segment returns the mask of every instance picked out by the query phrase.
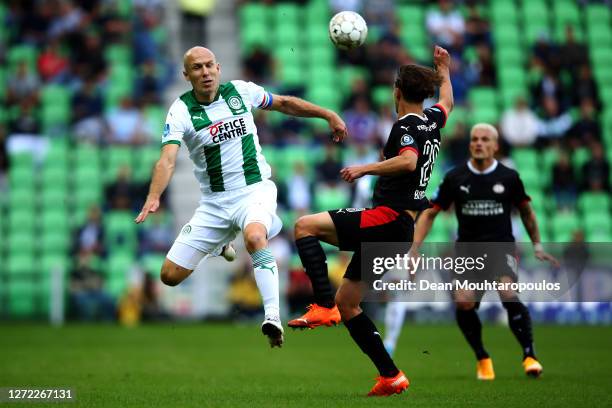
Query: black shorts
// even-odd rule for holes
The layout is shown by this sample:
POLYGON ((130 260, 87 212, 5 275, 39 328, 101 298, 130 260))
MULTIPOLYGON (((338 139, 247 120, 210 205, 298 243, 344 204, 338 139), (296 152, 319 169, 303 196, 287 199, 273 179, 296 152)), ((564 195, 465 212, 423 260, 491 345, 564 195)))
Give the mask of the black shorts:
POLYGON ((414 234, 414 221, 411 216, 403 211, 394 209, 384 206, 379 206, 371 209, 361 208, 348 208, 328 211, 335 226, 339 244, 339 249, 343 251, 355 251, 345 273, 344 278, 356 281, 361 280, 361 244, 368 242, 411 242, 414 234))

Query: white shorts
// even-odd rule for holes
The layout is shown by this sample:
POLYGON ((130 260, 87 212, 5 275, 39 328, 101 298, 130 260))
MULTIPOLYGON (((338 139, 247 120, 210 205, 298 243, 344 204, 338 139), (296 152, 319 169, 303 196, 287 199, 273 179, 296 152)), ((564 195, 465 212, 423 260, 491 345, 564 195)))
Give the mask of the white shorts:
POLYGON ((264 181, 236 190, 209 193, 200 200, 199 206, 190 221, 183 226, 167 256, 169 260, 186 269, 193 270, 204 257, 220 255, 223 247, 234 239, 239 231, 244 230, 247 225, 256 222, 264 225, 269 239, 275 236, 280 232, 282 225, 280 218, 276 214, 277 200, 277 190, 275 184, 269 180, 264 181))

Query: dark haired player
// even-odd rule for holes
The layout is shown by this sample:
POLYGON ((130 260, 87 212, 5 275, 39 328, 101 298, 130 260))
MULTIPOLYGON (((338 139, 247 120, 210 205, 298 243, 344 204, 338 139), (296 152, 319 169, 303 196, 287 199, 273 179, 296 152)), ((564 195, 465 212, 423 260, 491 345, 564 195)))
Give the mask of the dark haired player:
POLYGON ((380 176, 376 185, 371 209, 340 209, 301 217, 297 222, 295 228, 296 245, 302 262, 313 286, 315 301, 304 316, 288 323, 290 327, 312 328, 322 325, 331 325, 343 321, 353 339, 376 366, 380 374, 368 396, 387 396, 403 392, 409 385, 408 379, 395 365, 385 348, 376 326, 363 312, 360 306, 366 286, 361 282, 361 242, 411 242, 417 213, 429 207, 429 202, 424 193, 440 146, 440 132, 453 105, 452 89, 449 77, 450 56, 444 48, 436 47, 434 51, 434 62, 436 70, 415 65, 407 65, 400 67, 393 91, 394 99, 399 119, 394 125, 383 151, 385 160, 377 163, 348 167, 341 170, 341 177, 349 183, 367 174, 380 176), (342 250, 355 251, 335 297, 329 281, 325 254, 321 246, 320 240, 336 246, 342 250), (434 95, 439 86, 439 103, 423 111, 423 100, 434 95))
MULTIPOLYGON (((470 133, 470 161, 449 171, 432 199, 433 207, 423 212, 416 224, 411 252, 417 257, 419 246, 424 240, 439 212, 454 203, 458 224, 458 242, 477 242, 512 243, 488 263, 485 270, 466 277, 470 281, 487 277, 502 282, 517 282, 516 270, 517 264, 514 252, 514 240, 511 223, 511 212, 513 207, 517 207, 527 231, 534 245, 536 258, 557 265, 557 260, 543 250, 535 214, 518 173, 495 160, 494 156, 498 149, 498 132, 491 124, 475 124, 470 133)), ((460 289, 453 292, 456 306, 456 320, 467 341, 474 351, 477 359, 477 378, 481 380, 493 380, 495 376, 491 358, 484 348, 481 334, 482 328, 477 312, 483 293, 460 289)), ((529 311, 520 301, 516 292, 509 290, 499 290, 499 295, 503 305, 507 311, 510 328, 523 349, 523 368, 527 375, 537 378, 542 372, 542 366, 536 358, 533 343, 531 321, 529 311)))

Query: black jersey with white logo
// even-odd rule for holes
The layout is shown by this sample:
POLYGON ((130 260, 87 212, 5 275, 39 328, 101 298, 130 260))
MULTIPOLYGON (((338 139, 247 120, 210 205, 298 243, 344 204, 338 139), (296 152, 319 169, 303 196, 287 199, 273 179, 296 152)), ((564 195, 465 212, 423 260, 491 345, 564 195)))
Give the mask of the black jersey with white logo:
POLYGON ((513 207, 518 207, 530 199, 525 190, 522 180, 517 172, 496 161, 490 168, 482 172, 477 171, 469 162, 449 171, 432 199, 432 204, 446 210, 454 202, 458 225, 458 242, 513 242, 514 238, 512 233, 511 212, 513 207))
POLYGON ((407 209, 412 210, 422 210, 429 207, 429 200, 425 197, 425 193, 435 160, 440 148, 440 129, 444 127, 447 116, 444 109, 441 105, 437 104, 432 107, 424 110, 422 116, 414 114, 408 114, 401 118, 394 124, 387 142, 383 150, 384 160, 394 158, 407 150, 411 150, 417 154, 418 160, 414 171, 391 176, 380 176, 374 190, 373 201, 374 207, 382 205, 401 210, 407 209))

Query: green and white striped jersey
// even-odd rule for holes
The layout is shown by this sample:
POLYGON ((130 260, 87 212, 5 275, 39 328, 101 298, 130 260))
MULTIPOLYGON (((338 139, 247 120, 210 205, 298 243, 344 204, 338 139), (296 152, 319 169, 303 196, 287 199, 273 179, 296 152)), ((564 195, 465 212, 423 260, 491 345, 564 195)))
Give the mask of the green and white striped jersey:
POLYGON ((213 102, 209 104, 201 104, 195 98, 193 90, 185 93, 175 100, 169 109, 162 138, 162 145, 170 143, 180 144, 184 141, 190 153, 190 157, 194 164, 194 173, 200 184, 200 189, 204 193, 233 190, 268 179, 271 175, 271 169, 263 157, 253 116, 251 112, 253 108, 266 108, 272 104, 272 95, 259 86, 251 82, 236 80, 220 85, 218 93, 213 102))

